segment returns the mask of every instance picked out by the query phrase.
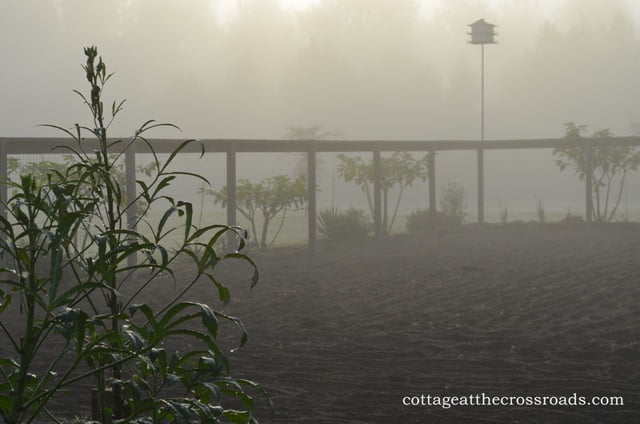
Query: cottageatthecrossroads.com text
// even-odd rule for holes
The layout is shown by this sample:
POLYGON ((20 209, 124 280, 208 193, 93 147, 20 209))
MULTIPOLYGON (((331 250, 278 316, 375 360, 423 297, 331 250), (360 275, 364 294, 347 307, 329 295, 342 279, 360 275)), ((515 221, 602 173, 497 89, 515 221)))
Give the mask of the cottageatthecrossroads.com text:
POLYGON ((581 396, 576 393, 566 396, 544 396, 540 395, 504 396, 493 396, 483 393, 475 394, 456 396, 445 396, 426 394, 403 396, 401 401, 403 406, 410 407, 432 407, 444 409, 449 409, 453 407, 620 407, 624 406, 624 400, 622 396, 581 396))

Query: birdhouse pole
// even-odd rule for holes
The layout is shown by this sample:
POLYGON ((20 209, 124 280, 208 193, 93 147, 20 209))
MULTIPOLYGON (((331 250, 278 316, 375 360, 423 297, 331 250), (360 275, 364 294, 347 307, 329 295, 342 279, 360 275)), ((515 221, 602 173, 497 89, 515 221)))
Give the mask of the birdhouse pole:
POLYGON ((484 44, 481 44, 481 141, 484 141, 484 44))
MULTIPOLYGON (((488 23, 482 18, 467 26, 471 27, 471 32, 467 34, 471 35, 470 44, 481 44, 481 133, 480 142, 484 141, 485 125, 484 120, 484 44, 495 44, 494 36, 496 35, 494 31, 495 25, 488 23)), ((478 223, 484 223, 484 163, 483 150, 482 145, 478 148, 477 155, 478 185, 478 223)))

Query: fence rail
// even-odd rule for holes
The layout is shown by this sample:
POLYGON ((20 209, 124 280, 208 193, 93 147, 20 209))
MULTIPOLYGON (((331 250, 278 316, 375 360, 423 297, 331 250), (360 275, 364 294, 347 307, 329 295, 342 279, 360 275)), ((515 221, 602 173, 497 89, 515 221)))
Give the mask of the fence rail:
MULTIPOLYGON (((436 213, 436 190, 435 171, 437 151, 474 150, 478 155, 478 222, 482 223, 484 214, 484 150, 543 149, 562 147, 577 147, 585 149, 587 156, 585 186, 585 216, 588 224, 592 223, 592 189, 593 147, 608 146, 640 146, 640 137, 610 137, 612 138, 550 139, 487 140, 482 141, 472 140, 413 141, 401 140, 284 140, 262 139, 200 139, 186 147, 182 153, 214 152, 226 154, 227 225, 236 225, 237 153, 259 153, 290 152, 307 153, 308 212, 308 242, 310 253, 316 250, 316 214, 317 210, 316 193, 316 154, 322 152, 369 152, 373 155, 374 177, 374 225, 376 237, 382 237, 381 188, 382 177, 381 153, 400 151, 429 153, 429 210, 436 213)), ((47 138, 1 137, 0 142, 0 181, 7 181, 7 156, 14 154, 43 154, 68 152, 68 147, 77 147, 67 138, 47 138)), ((135 166, 137 154, 150 153, 148 146, 141 142, 125 152, 126 190, 135 196, 136 186, 135 166)), ((157 153, 171 153, 184 141, 175 139, 151 139, 151 143, 157 153)), ((83 150, 90 151, 98 148, 94 140, 85 140, 82 146, 83 150)), ((7 184, 0 184, 0 198, 7 199, 7 184)), ((129 208, 128 222, 135 223, 135 208, 129 208)), ((114 146, 114 153, 119 147, 128 143, 121 143, 114 146)))

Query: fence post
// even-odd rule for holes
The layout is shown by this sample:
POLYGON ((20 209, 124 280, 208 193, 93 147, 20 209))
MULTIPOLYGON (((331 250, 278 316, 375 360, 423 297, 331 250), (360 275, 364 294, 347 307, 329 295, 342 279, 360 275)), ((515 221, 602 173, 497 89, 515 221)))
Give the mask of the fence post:
POLYGON ((588 226, 591 226, 593 219, 592 199, 593 189, 593 152, 592 143, 591 139, 586 139, 586 176, 585 180, 586 198, 586 221, 588 226))
POLYGON ((428 169, 429 191, 429 211, 432 217, 436 217, 435 216, 437 212, 436 199, 436 193, 435 164, 435 149, 430 149, 428 156, 428 169))
POLYGON ((477 167, 478 189, 478 223, 483 225, 484 221, 484 150, 480 147, 477 152, 477 167))
POLYGON ((307 189, 308 193, 308 243, 309 253, 311 254, 315 253, 316 247, 316 213, 317 215, 316 188, 317 184, 316 181, 316 154, 313 142, 309 142, 309 149, 307 153, 308 164, 307 165, 307 174, 308 176, 307 181, 308 185, 307 189))
POLYGON ((379 239, 383 235, 382 222, 382 206, 381 201, 382 177, 381 156, 380 147, 377 143, 373 153, 374 181, 374 221, 375 237, 379 239))
MULTIPOLYGON (((227 225, 232 226, 237 225, 236 210, 236 197, 237 191, 236 176, 237 172, 236 165, 236 146, 235 142, 231 142, 226 153, 226 176, 227 198, 227 225)), ((237 244, 237 238, 231 233, 229 233, 228 242, 228 246, 229 250, 237 250, 235 244, 237 244)))
MULTIPOLYGON (((137 196, 136 183, 136 175, 135 144, 130 146, 125 152, 125 187, 129 204, 126 211, 127 221, 127 225, 129 229, 135 230, 137 226, 137 203, 135 200, 137 196)), ((127 260, 128 262, 128 266, 133 266, 137 265, 137 255, 129 255, 127 260)))

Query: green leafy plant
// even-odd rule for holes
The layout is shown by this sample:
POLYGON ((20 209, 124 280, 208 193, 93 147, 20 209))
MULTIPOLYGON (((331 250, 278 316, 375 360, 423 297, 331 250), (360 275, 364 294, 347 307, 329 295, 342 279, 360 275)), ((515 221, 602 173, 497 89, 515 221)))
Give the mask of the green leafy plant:
MULTIPOLYGON (((398 212, 401 199, 405 189, 413 185, 416 180, 427 181, 429 170, 429 163, 427 155, 420 159, 416 159, 408 152, 395 152, 389 157, 381 158, 382 222, 383 229, 387 234, 391 231, 398 212), (399 190, 390 217, 389 208, 389 194, 394 187, 399 190)), ((373 160, 366 162, 361 158, 339 154, 338 175, 347 182, 353 182, 358 185, 366 196, 371 216, 374 216, 373 194, 374 174, 373 160)))
MULTIPOLYGON (((302 175, 294 178, 287 175, 279 175, 266 178, 257 184, 245 179, 240 179, 237 184, 236 191, 236 209, 249 221, 252 237, 252 243, 256 248, 265 249, 273 245, 283 227, 287 212, 293 210, 298 210, 303 207, 307 199, 306 175, 302 175), (269 240, 269 227, 272 221, 280 215, 280 221, 277 229, 269 240)), ((214 191, 206 188, 206 193, 213 196, 215 204, 219 204, 223 207, 227 207, 228 191, 226 186, 219 191, 214 191)))
MULTIPOLYGON (((591 207, 594 219, 598 222, 609 222, 614 219, 622 198, 628 175, 633 172, 637 172, 640 165, 640 150, 630 146, 593 146, 592 151, 592 161, 593 195, 591 207)), ((560 147, 554 149, 553 154, 558 158, 554 161, 561 171, 571 168, 581 181, 585 181, 587 170, 587 153, 586 148, 576 147, 560 147)), ((565 124, 565 139, 570 140, 583 140, 588 127, 570 122, 565 124)), ((608 129, 604 129, 595 132, 591 137, 595 139, 608 139, 614 134, 608 129)))
POLYGON ((465 201, 464 188, 460 183, 449 181, 446 186, 442 189, 440 197, 440 206, 444 216, 449 217, 455 220, 459 223, 463 223, 467 215, 466 211, 467 205, 465 201))
POLYGON ((14 194, 4 203, 8 216, 0 216, 0 246, 5 266, 0 269, 0 314, 12 314, 13 320, 0 319, 0 328, 6 341, 0 361, 0 415, 6 424, 33 422, 43 414, 59 422, 47 405, 52 397, 81 380, 92 378, 96 385, 98 421, 153 423, 167 422, 186 423, 255 422, 253 400, 246 389, 265 392, 252 381, 231 378, 228 360, 217 340, 220 320, 232 322, 240 331, 240 347, 248 340, 242 321, 187 298, 198 278, 207 278, 216 289, 223 305, 230 301, 230 292, 212 273, 217 264, 227 259, 240 259, 254 269, 250 287, 258 282, 258 272, 252 260, 243 253, 242 230, 215 224, 198 229, 193 223, 193 205, 162 193, 179 176, 189 176, 207 182, 201 175, 168 170, 168 166, 192 140, 184 141, 162 165, 145 133, 158 126, 175 126, 147 121, 129 139, 112 139, 107 136, 109 126, 125 102, 113 102, 108 122, 102 97, 109 75, 95 47, 85 48, 86 64, 83 68, 90 86, 88 97, 76 91, 90 110, 92 121, 89 126, 76 125, 71 129, 50 125, 71 137, 71 144, 60 147, 76 159, 64 170, 52 168, 44 179, 27 173, 16 182, 7 182, 14 194), (127 197, 117 173, 125 151, 142 142, 153 155, 149 181, 137 181, 139 193, 127 197), (145 296, 155 290, 160 273, 180 284, 179 293, 162 301, 151 295, 159 305, 144 303, 145 296), (238 234, 238 250, 230 253, 215 251, 215 242, 227 233, 238 234), (147 218, 151 205, 165 210, 157 224, 147 218), (145 204, 134 222, 127 222, 127 212, 140 203, 145 204), (226 406, 231 398, 246 406, 240 410, 226 406), (175 339, 188 349, 168 350, 175 339), (88 234, 89 243, 77 244, 79 233, 88 234), (191 265, 190 276, 178 268, 191 265), (141 261, 129 265, 132 256, 141 261), (48 364, 37 368, 36 362, 48 364))
POLYGON ((456 182, 449 181, 445 187, 443 187, 440 196, 440 208, 442 209, 434 214, 429 210, 418 210, 412 213, 408 216, 406 225, 409 232, 419 232, 432 229, 436 227, 445 227, 456 226, 462 224, 466 216, 466 203, 464 199, 464 189, 462 185, 456 182))
POLYGON ((336 207, 319 210, 317 221, 317 228, 319 232, 330 240, 335 241, 345 241, 364 238, 370 235, 374 227, 366 215, 366 211, 350 208, 343 212, 339 211, 336 207))

